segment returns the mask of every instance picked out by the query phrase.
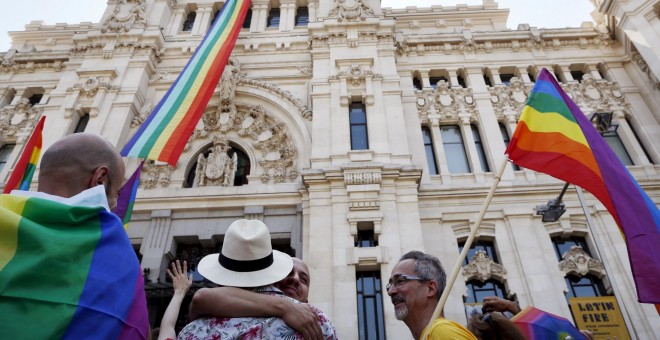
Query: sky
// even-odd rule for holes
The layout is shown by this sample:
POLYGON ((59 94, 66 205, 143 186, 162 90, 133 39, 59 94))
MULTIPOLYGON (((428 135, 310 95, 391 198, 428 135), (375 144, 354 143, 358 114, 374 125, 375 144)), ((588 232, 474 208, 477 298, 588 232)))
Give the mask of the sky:
MULTIPOLYGON (((42 20, 48 25, 59 23, 76 24, 82 22, 98 22, 107 6, 107 2, 103 0, 24 0, 11 2, 11 10, 0 10, 0 53, 9 50, 10 42, 7 31, 24 31, 24 26, 34 20, 42 20)), ((514 29, 521 23, 527 23, 533 26, 546 28, 579 27, 583 21, 592 21, 590 14, 593 9, 590 0, 498 0, 499 8, 510 8, 508 27, 514 29)), ((407 6, 429 7, 435 5, 452 6, 459 3, 471 5, 480 5, 482 0, 382 0, 382 7, 401 8, 407 6)))

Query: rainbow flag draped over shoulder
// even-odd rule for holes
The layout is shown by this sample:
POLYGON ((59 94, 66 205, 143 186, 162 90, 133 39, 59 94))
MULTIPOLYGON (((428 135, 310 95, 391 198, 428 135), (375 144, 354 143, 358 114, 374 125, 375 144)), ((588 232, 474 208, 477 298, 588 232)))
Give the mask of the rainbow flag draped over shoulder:
POLYGON ((146 339, 148 330, 148 319, 143 281, 138 260, 120 221, 115 215, 100 207, 93 208, 68 205, 40 198, 11 195, 0 195, 0 319, 2 337, 8 339, 81 339, 85 338, 106 339, 146 339))
POLYGON ((136 133, 121 151, 122 156, 153 159, 166 162, 174 166, 181 154, 183 149, 204 111, 213 92, 219 81, 237 38, 250 5, 250 0, 227 0, 223 6, 214 23, 189 61, 173 84, 136 133))
POLYGON ((122 187, 119 192, 116 206, 113 211, 122 221, 125 229, 128 229, 128 224, 132 215, 132 212, 138 189, 141 171, 145 161, 142 161, 135 171, 122 187))
POLYGON ((18 162, 13 171, 2 193, 8 194, 13 190, 28 190, 38 162, 42 147, 42 132, 46 116, 42 116, 38 122, 35 129, 29 139, 18 162))
POLYGON ((520 118, 515 132, 506 152, 514 163, 527 168, 544 173, 579 186, 591 192, 608 210, 616 221, 626 241, 631 266, 640 302, 660 304, 660 212, 654 203, 642 189, 616 155, 576 105, 561 88, 547 70, 543 69, 530 95, 520 118))

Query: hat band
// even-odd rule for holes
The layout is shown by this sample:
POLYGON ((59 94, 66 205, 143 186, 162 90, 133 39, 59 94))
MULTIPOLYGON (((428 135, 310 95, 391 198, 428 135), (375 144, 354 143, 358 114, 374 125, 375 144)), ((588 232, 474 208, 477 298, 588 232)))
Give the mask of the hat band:
POLYGON ((222 267, 232 271, 239 272, 250 272, 262 270, 268 268, 274 261, 272 252, 267 256, 259 259, 253 260, 244 261, 240 260, 235 260, 227 257, 220 253, 218 257, 218 261, 222 267))

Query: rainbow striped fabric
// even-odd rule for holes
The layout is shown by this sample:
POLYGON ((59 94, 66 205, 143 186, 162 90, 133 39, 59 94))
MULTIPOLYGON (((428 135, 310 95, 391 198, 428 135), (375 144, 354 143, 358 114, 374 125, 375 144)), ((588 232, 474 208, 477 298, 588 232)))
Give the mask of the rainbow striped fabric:
POLYGON ((38 122, 24 149, 22 154, 9 179, 2 193, 8 194, 13 190, 28 190, 38 163, 42 147, 42 132, 46 116, 42 116, 38 122))
POLYGON ((623 164, 577 106, 561 88, 547 70, 543 69, 530 95, 520 118, 515 132, 506 152, 511 160, 520 166, 544 173, 579 186, 591 192, 608 210, 616 221, 626 241, 634 279, 636 284, 639 302, 660 304, 660 291, 658 285, 660 274, 660 230, 660 212, 655 204, 641 188, 623 164))
POLYGON ((113 211, 122 221, 125 229, 127 229, 131 217, 134 204, 136 197, 139 184, 141 171, 145 161, 142 161, 135 171, 122 187, 119 192, 116 206, 113 211))
POLYGON ((101 207, 92 208, 68 205, 40 198, 11 195, 0 195, 0 320, 2 337, 8 339, 146 339, 148 330, 148 319, 143 279, 137 258, 119 218, 101 207))
POLYGON ((527 340, 564 340, 568 338, 576 340, 586 340, 586 337, 567 319, 529 306, 514 316, 511 320, 521 331, 527 340))
POLYGON ((174 166, 181 154, 196 125, 201 117, 212 94, 219 81, 237 38, 250 5, 250 0, 229 0, 225 3, 211 28, 189 61, 173 84, 136 133, 121 151, 122 156, 145 158, 166 162, 174 166))

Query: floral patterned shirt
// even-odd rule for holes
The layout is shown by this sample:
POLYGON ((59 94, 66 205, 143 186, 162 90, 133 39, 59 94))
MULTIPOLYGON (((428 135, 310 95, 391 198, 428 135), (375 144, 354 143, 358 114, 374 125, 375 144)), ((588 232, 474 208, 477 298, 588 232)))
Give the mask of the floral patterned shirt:
MULTIPOLYGON (((201 318, 194 321, 185 326, 178 336, 177 340, 218 339, 226 340, 233 339, 241 339, 245 340, 260 339, 281 339, 302 340, 303 336, 285 324, 281 318, 273 317, 244 317, 240 318, 213 317, 209 318, 201 318)), ((324 338, 325 339, 338 339, 333 325, 324 313, 320 310, 312 306, 316 311, 324 338)), ((296 303, 301 303, 296 300, 290 298, 283 295, 281 291, 271 285, 257 288, 254 291, 259 293, 278 296, 296 303)))

